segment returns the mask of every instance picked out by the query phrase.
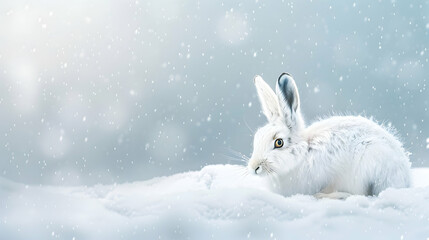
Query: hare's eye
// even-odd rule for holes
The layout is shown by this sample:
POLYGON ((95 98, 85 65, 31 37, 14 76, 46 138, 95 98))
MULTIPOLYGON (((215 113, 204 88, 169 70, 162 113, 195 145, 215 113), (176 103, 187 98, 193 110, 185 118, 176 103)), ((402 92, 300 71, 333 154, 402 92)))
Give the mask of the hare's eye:
POLYGON ((284 144, 283 139, 279 138, 277 139, 276 139, 274 144, 275 148, 281 148, 283 145, 284 144))

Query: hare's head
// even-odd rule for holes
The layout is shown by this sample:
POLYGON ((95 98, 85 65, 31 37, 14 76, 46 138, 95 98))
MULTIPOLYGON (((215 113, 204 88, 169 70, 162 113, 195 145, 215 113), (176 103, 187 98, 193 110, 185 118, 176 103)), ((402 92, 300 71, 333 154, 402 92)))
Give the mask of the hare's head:
POLYGON ((300 152, 298 146, 301 141, 300 135, 304 125, 299 106, 300 102, 299 96, 296 85, 291 75, 287 73, 283 73, 279 77, 276 84, 276 94, 270 87, 260 76, 255 76, 254 81, 262 108, 263 113, 267 117, 268 123, 257 131, 254 137, 253 152, 248 164, 249 171, 256 174, 269 174, 283 172, 287 172, 294 168, 299 162, 301 158, 299 156, 300 152))

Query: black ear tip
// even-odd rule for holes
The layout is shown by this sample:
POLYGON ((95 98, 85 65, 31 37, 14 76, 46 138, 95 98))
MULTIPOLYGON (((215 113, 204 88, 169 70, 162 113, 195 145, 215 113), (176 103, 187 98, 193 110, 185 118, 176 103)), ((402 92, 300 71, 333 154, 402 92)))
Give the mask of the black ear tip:
POLYGON ((292 80, 292 78, 291 74, 290 74, 286 72, 285 72, 281 74, 278 79, 278 83, 280 86, 284 86, 287 85, 290 80, 291 78, 292 80))
POLYGON ((292 77, 292 75, 290 73, 284 72, 278 77, 280 78, 284 75, 286 75, 292 77))

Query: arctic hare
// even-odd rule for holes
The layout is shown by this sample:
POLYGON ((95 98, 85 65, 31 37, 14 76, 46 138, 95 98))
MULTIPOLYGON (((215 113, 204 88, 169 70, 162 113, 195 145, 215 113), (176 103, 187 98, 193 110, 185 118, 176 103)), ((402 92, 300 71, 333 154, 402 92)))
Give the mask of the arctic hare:
POLYGON ((401 188, 410 186, 410 164, 408 155, 404 150, 400 141, 385 128, 366 118, 359 116, 336 116, 316 122, 306 127, 300 111, 300 100, 297 87, 291 75, 283 72, 279 77, 276 84, 276 94, 260 76, 256 76, 254 80, 263 112, 268 120, 268 124, 258 130, 254 137, 254 149, 248 164, 248 170, 255 174, 268 176, 273 190, 287 196, 295 194, 313 194, 317 197, 338 198, 345 198, 352 194, 367 195, 377 195, 387 187, 401 188))

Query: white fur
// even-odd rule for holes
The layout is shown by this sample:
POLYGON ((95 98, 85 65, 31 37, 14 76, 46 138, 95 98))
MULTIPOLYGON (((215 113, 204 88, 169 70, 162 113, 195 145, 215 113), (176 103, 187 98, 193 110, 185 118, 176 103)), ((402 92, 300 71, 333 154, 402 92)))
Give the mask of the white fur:
POLYGON ((286 196, 297 194, 318 194, 317 197, 343 198, 349 194, 376 195, 388 187, 401 188, 410 186, 410 164, 408 155, 404 150, 400 141, 385 128, 366 118, 359 116, 336 116, 325 119, 306 127, 302 118, 299 107, 299 97, 295 83, 291 77, 290 86, 286 86, 295 96, 297 107, 295 111, 288 107, 282 92, 277 83, 277 95, 258 75, 255 79, 255 83, 262 106, 263 111, 268 120, 268 124, 257 131, 254 138, 254 148, 248 167, 251 172, 260 175, 268 176, 274 190, 286 196), (281 137, 285 142, 282 148, 274 148, 274 140, 281 137))

